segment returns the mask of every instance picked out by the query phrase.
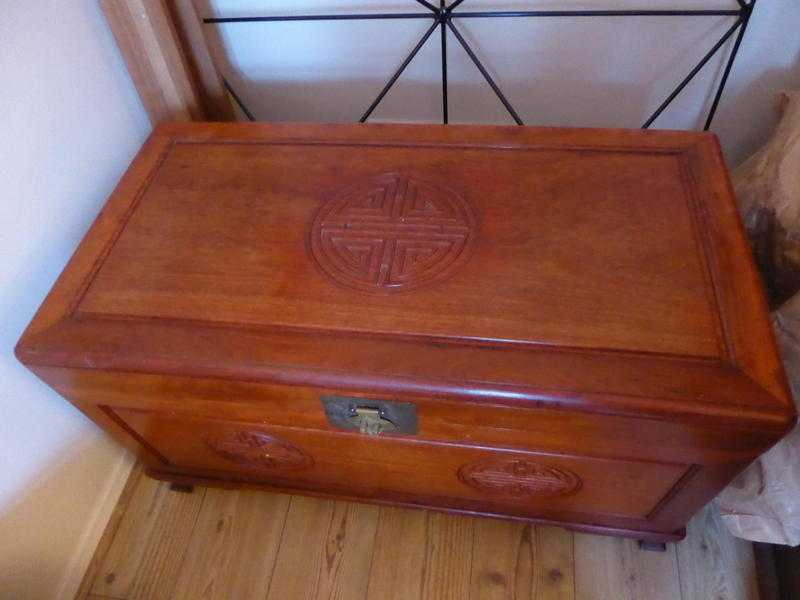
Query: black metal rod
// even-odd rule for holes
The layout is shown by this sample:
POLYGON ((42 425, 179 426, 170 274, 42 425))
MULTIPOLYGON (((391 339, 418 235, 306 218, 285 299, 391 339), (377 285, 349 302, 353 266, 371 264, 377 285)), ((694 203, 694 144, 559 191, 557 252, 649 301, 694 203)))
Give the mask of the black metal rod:
POLYGON ((708 10, 662 10, 654 9, 632 10, 598 10, 588 9, 586 10, 557 10, 511 11, 461 11, 452 13, 452 17, 463 18, 492 18, 515 17, 603 17, 650 16, 654 17, 669 16, 741 16, 743 11, 730 9, 708 10))
POLYGON ((302 21, 335 21, 368 20, 413 19, 425 19, 436 18, 436 15, 429 12, 421 13, 383 13, 349 14, 305 15, 252 16, 248 17, 208 17, 203 19, 203 22, 208 24, 225 23, 281 22, 302 21))
MULTIPOLYGON (((441 59, 442 81, 442 104, 443 124, 449 124, 448 94, 448 75, 447 52, 447 38, 446 19, 440 19, 441 47, 441 59)), ((445 9, 445 0, 441 0, 442 9, 445 9)))
POLYGON ((430 3, 426 0, 414 0, 418 3, 423 6, 424 6, 437 15, 439 11, 434 5, 430 3))
MULTIPOLYGON (((542 17, 613 17, 636 16, 742 16, 743 12, 750 9, 746 6, 741 10, 659 10, 655 9, 633 10, 551 10, 529 11, 474 11, 454 12, 454 9, 464 0, 458 0, 445 10, 454 17, 463 18, 542 17)), ((398 19, 413 19, 436 18, 437 10, 425 2, 434 12, 419 13, 415 12, 399 13, 326 14, 322 15, 286 15, 235 17, 205 17, 202 22, 209 24, 228 23, 276 22, 307 21, 389 20, 398 19)))
POLYGON ((427 41, 439 24, 438 18, 428 29, 418 43, 396 71, 373 102, 362 116, 360 122, 366 122, 366 121, 403 72, 427 41))
MULTIPOLYGON (((752 0, 751 4, 747 7, 748 11, 744 17, 738 34, 732 50, 727 62, 724 72, 708 114, 703 130, 707 131, 710 129, 717 111, 718 107, 736 58, 749 23, 752 9, 754 7, 756 0, 752 0)), ((743 5, 743 0, 738 1, 743 5)))
POLYGON ((484 77, 518 126, 524 124, 516 112, 478 58, 449 18, 447 24, 463 48, 484 77))
POLYGON ((234 90, 227 80, 228 79, 223 78, 222 80, 225 88, 232 97, 241 110, 242 110, 248 119, 248 120, 252 122, 256 121, 254 116, 246 106, 238 95, 234 90))
POLYGON ((647 129, 660 115, 667 107, 680 93, 686 86, 725 43, 743 22, 742 18, 736 20, 736 22, 692 70, 642 126, 642 129, 647 129))
MULTIPOLYGON (((599 9, 571 10, 472 11, 454 12, 465 0, 455 0, 449 7, 446 0, 439 0, 439 8, 427 0, 413 0, 431 12, 374 13, 225 17, 210 17, 202 19, 206 24, 227 23, 330 21, 434 19, 433 23, 391 78, 361 118, 361 122, 366 121, 439 25, 441 36, 442 86, 442 101, 443 123, 449 123, 447 41, 447 26, 452 31, 456 38, 516 123, 522 125, 522 121, 516 112, 452 21, 453 18, 600 17, 644 17, 737 16, 736 22, 662 103, 641 128, 646 129, 655 121, 738 29, 739 33, 729 56, 705 123, 704 130, 710 129, 726 87, 757 0, 736 0, 740 9, 682 9, 672 10, 650 9, 630 9, 608 10, 599 9)), ((227 80, 223 79, 224 87, 251 122, 256 120, 227 80)))

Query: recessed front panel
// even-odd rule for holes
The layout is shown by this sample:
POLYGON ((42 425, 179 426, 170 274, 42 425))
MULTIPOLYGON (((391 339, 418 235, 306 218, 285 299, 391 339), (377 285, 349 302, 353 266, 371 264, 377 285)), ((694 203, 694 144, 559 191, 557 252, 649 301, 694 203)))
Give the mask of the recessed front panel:
POLYGON ((516 450, 504 450, 419 441, 403 437, 379 437, 216 419, 199 419, 183 415, 169 416, 152 412, 113 407, 109 409, 162 463, 162 467, 192 474, 204 474, 226 480, 236 479, 299 488, 334 490, 356 496, 440 498, 440 503, 483 502, 521 514, 558 511, 614 515, 645 520, 688 469, 688 465, 598 459, 516 450), (208 440, 222 440, 221 445, 208 440))

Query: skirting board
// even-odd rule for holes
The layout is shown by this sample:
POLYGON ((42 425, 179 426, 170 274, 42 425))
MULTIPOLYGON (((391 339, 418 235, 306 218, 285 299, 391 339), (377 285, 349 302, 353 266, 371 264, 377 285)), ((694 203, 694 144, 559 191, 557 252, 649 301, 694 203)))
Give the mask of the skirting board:
POLYGON ((57 600, 72 600, 78 592, 85 573, 91 561, 97 546, 109 521, 136 461, 135 457, 125 449, 119 448, 120 454, 116 464, 109 474, 104 490, 99 495, 91 518, 78 545, 75 550, 56 597, 57 600))

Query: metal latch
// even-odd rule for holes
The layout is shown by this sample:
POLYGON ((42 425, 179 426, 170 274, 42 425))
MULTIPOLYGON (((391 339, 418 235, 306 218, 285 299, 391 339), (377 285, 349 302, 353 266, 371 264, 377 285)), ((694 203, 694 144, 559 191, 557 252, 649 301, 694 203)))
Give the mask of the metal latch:
POLYGON ((335 427, 348 430, 356 430, 363 434, 375 436, 385 433, 400 434, 417 434, 416 406, 412 403, 362 398, 327 395, 320 397, 330 424, 335 427))
POLYGON ((354 415, 349 418, 351 422, 357 425, 361 434, 378 435, 381 433, 394 431, 398 428, 391 421, 381 416, 380 410, 375 408, 357 407, 354 415))

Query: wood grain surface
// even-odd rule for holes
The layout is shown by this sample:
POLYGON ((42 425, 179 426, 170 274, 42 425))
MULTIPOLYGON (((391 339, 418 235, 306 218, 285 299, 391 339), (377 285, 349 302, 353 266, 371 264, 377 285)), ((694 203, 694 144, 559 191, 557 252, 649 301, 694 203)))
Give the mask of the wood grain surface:
POLYGON ((263 494, 245 490, 233 492, 220 490, 207 490, 201 510, 189 541, 189 546, 173 591, 173 598, 190 600, 198 598, 213 599, 245 598, 256 597, 268 587, 275 565, 290 499, 285 495, 263 494))
POLYGON ((193 494, 170 491, 167 484, 154 482, 136 472, 133 493, 119 506, 120 522, 107 528, 77 600, 148 598, 199 598, 237 600, 332 598, 351 600, 420 600, 424 598, 471 600, 736 600, 758 600, 751 544, 731 537, 716 521, 711 507, 701 512, 690 524, 686 541, 668 545, 666 552, 642 551, 634 541, 573 533, 565 529, 396 508, 363 505, 254 491, 196 488, 193 494), (175 502, 195 505, 202 499, 193 523, 187 522, 186 511, 175 510, 175 502), (150 550, 174 545, 176 535, 186 549, 168 555, 150 550))

